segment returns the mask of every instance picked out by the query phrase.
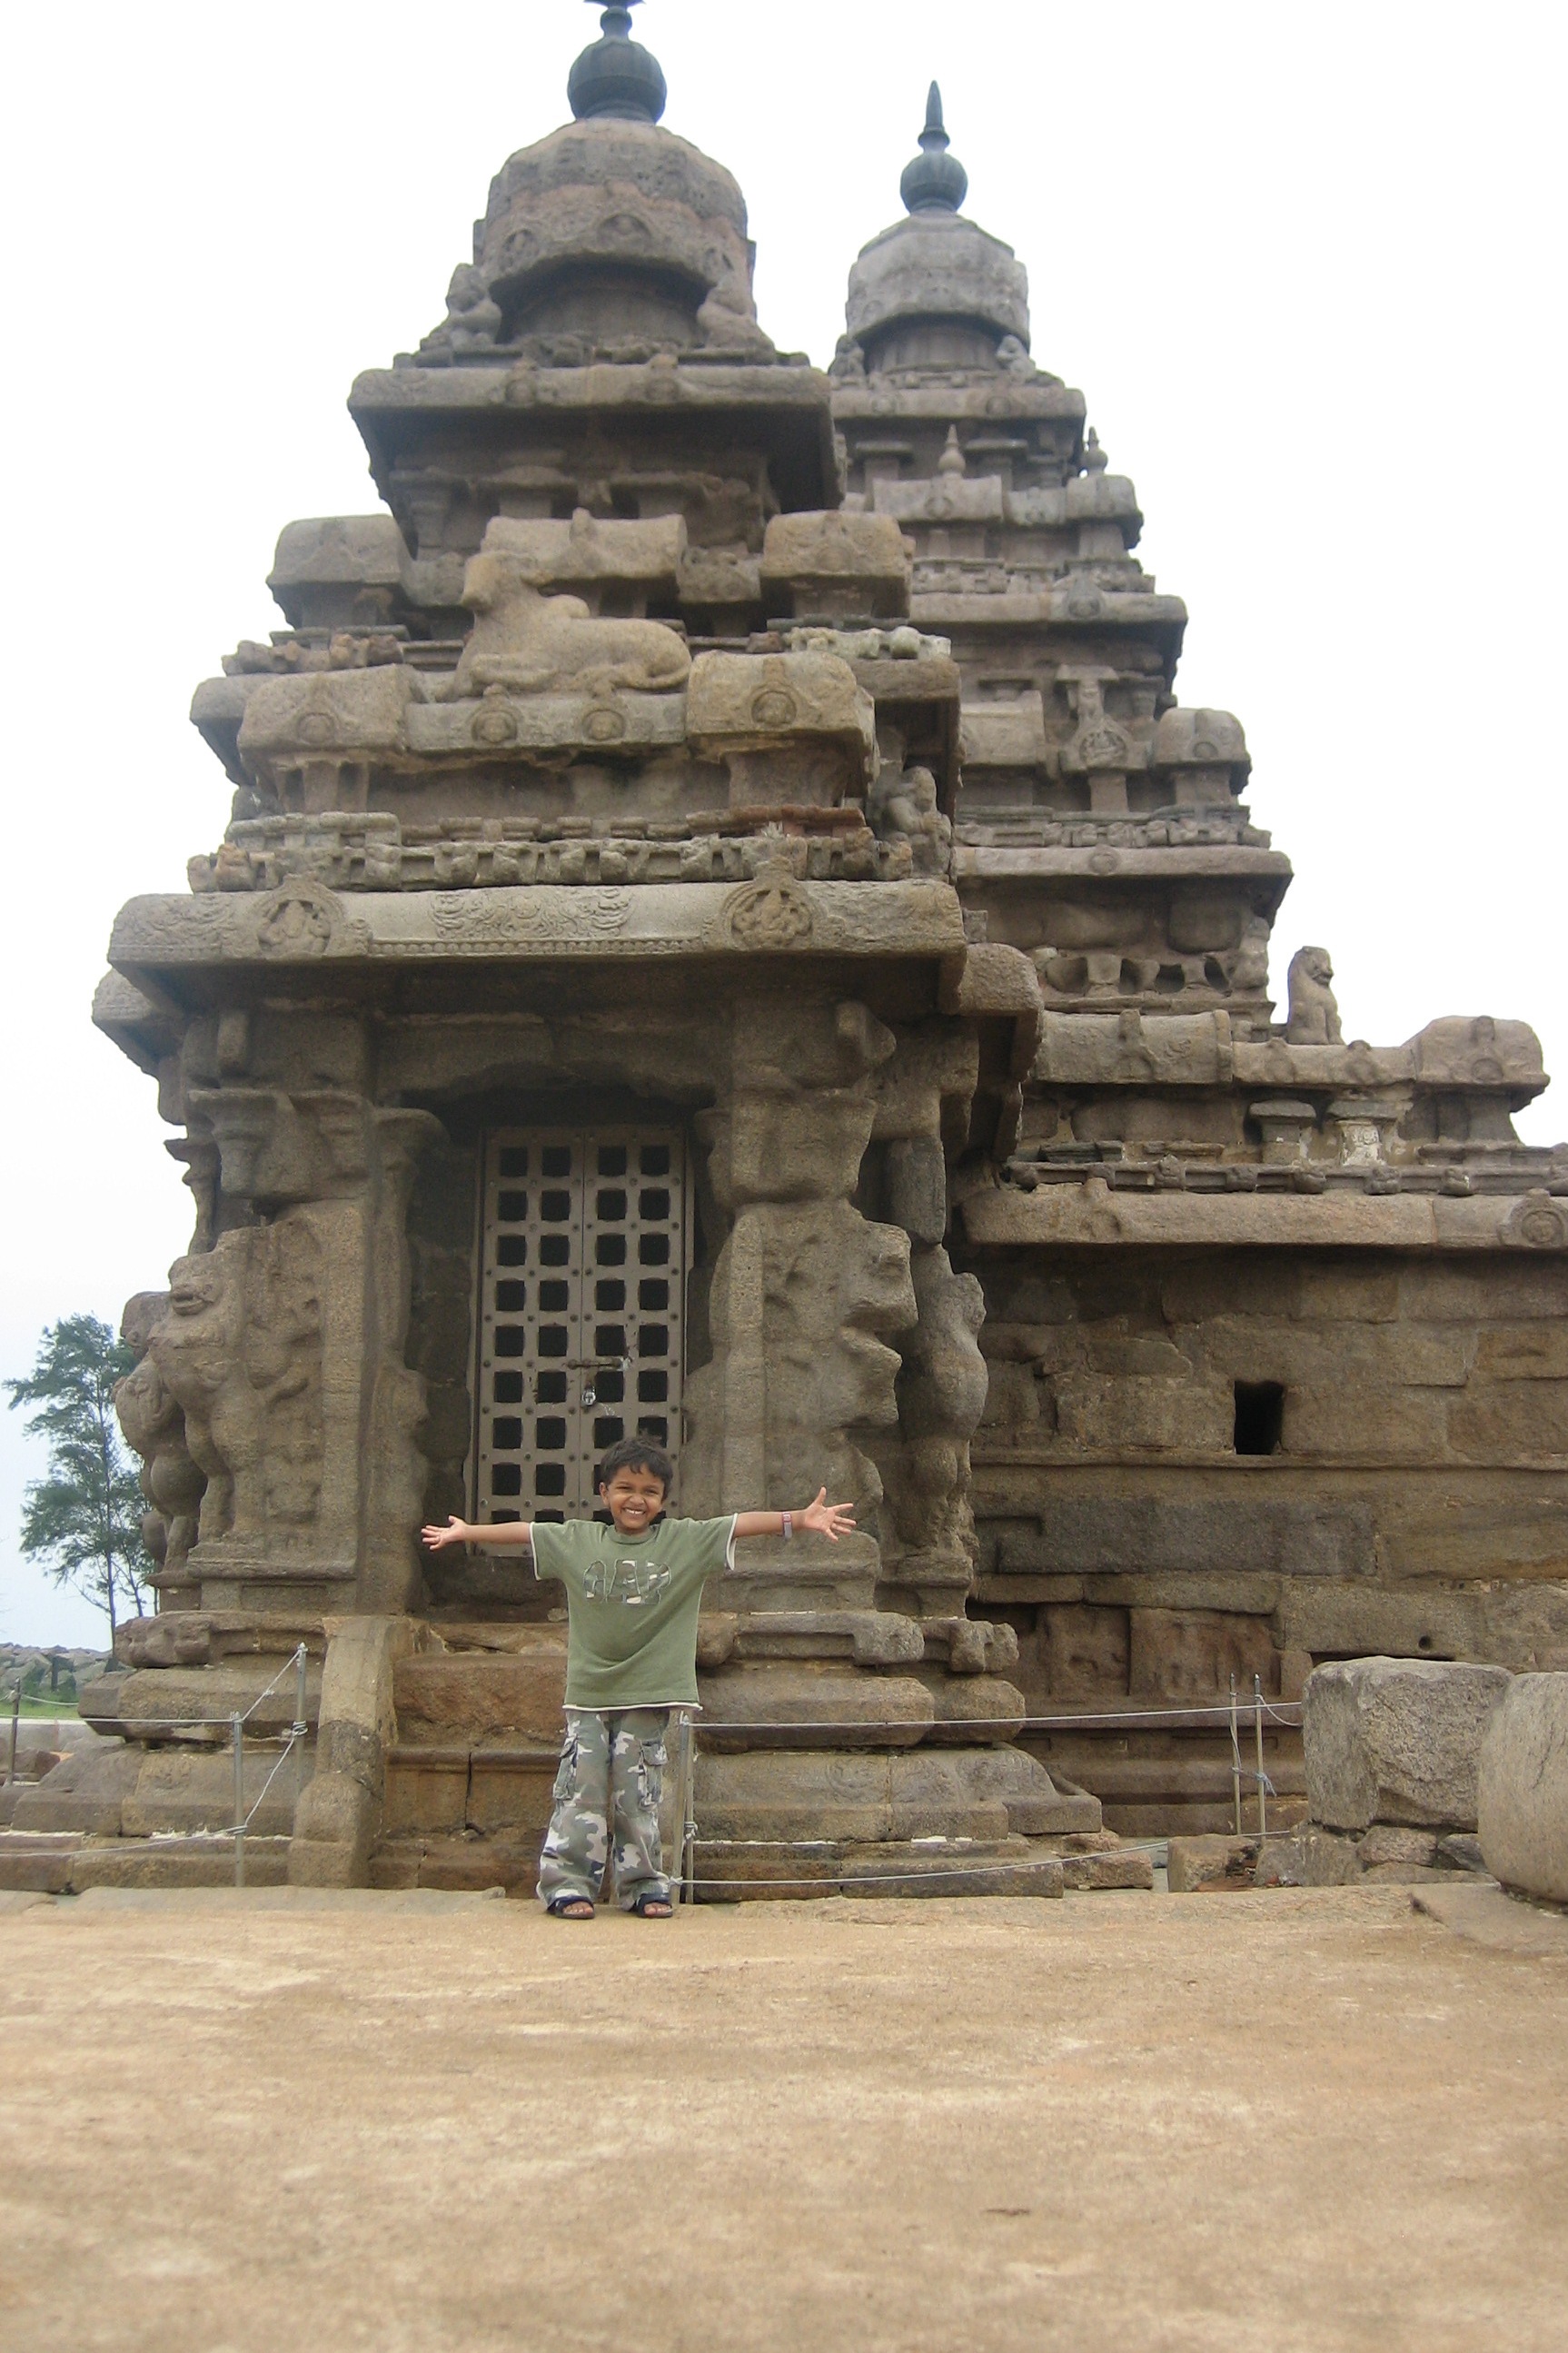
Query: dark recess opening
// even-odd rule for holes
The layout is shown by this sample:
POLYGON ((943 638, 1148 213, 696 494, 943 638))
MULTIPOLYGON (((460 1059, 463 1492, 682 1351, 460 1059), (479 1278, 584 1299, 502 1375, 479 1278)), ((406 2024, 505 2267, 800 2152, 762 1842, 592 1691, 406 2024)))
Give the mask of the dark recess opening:
POLYGON ((1285 1390, 1281 1383, 1237 1381, 1235 1387, 1234 1451, 1239 1455, 1267 1456, 1280 1451, 1285 1390))

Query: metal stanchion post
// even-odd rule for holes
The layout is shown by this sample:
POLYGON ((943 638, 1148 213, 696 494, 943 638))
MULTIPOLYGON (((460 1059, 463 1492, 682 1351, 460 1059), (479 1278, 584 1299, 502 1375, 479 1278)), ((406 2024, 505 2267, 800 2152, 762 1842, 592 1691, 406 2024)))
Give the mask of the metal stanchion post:
POLYGON ((235 1884, 237 1889, 245 1886, 245 1858, 244 1854, 245 1823, 243 1765, 243 1717, 237 1711, 232 1717, 232 1732, 234 1762, 235 1853, 235 1884))
POLYGON ((8 1760, 5 1780, 7 1786, 16 1779, 18 1747, 21 1688, 21 1670, 18 1664, 16 1683, 13 1695, 8 1760))
POLYGON ((1233 1672, 1229 1680, 1229 1722, 1232 1758, 1234 1822, 1236 1834, 1241 1836, 1243 1829, 1240 1757, 1238 1731, 1237 1680, 1233 1672))
POLYGON ((304 1788, 308 1657, 305 1644, 301 1642, 297 1651, 297 1677, 296 1705, 293 1736, 296 1746, 296 1810, 304 1788))
POLYGON ((675 1899, 678 1903, 690 1900, 689 1894, 690 1816, 692 1808, 693 1734, 690 1715, 684 1712, 680 1715, 678 1736, 677 1810, 676 1834, 677 1840, 675 1899))
POLYGON ((1260 1841, 1267 1836, 1266 1802, 1266 1778, 1264 1767, 1264 1705, 1260 1677, 1255 1674, 1256 1755, 1258 1787, 1258 1834, 1260 1841))

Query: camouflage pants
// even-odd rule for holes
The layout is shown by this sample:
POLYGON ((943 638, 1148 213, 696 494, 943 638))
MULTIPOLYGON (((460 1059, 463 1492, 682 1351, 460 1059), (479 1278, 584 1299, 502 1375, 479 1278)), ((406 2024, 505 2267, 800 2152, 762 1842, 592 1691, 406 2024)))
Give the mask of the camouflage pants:
POLYGON ((546 1904, 556 1896, 579 1895, 596 1900, 611 1858, 617 1899, 626 1910, 640 1895, 668 1896, 668 1882, 663 1872, 658 1815, 668 1710, 647 1709, 610 1713, 568 1709, 561 1764, 554 1786, 552 1817, 542 1852, 538 1894, 546 1904))

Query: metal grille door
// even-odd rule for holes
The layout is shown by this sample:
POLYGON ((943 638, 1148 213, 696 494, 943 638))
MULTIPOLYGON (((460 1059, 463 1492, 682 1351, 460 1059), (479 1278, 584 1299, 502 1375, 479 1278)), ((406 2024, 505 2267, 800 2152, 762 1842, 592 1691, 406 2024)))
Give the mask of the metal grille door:
POLYGON ((479 1522, 579 1517, 595 1506, 595 1466, 606 1447, 634 1431, 674 1449, 679 1446, 686 1230, 685 1145, 677 1132, 617 1127, 587 1131, 502 1131, 489 1139, 485 1158, 479 1361, 479 1419, 473 1517, 479 1522))

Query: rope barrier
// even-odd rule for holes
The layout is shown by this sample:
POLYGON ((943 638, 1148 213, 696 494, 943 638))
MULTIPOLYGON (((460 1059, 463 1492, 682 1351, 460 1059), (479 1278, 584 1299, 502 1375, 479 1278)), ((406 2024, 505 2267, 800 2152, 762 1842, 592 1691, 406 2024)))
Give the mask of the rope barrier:
MULTIPOLYGON (((235 1711, 215 1716, 160 1716, 139 1720, 142 1729, 231 1728, 236 1719, 235 1711)), ((272 1680, 258 1693, 247 1708, 239 1715, 241 1724, 247 1724, 264 1700, 275 1692, 285 1675, 298 1667, 302 1660, 308 1661, 307 1646, 301 1642, 285 1662, 272 1680)), ((261 1739, 285 1736, 280 1735, 261 1735, 261 1739)))
POLYGON ((304 1736, 307 1727, 302 1725, 296 1725, 289 1733, 279 1756, 256 1799, 245 1818, 244 1828, 247 1831, 264 1801, 275 1779, 300 1740, 304 1736))
MULTIPOLYGON (((1097 1729, 1139 1730, 1174 1718, 1226 1718, 1229 1708, 1223 1704, 1209 1707, 1182 1705, 1131 1711, 1030 1717, 1005 1716, 865 1721, 839 1719, 811 1719, 725 1723, 696 1718, 693 1727, 700 1736, 719 1737, 814 1732, 846 1734, 888 1733, 923 1737, 934 1731, 950 1729, 958 1732, 1005 1730, 1013 1735, 1052 1730, 1097 1729)), ((1300 1728, 1300 1703, 1284 1703, 1299 1712, 1292 1717, 1265 1704, 1266 1711, 1286 1729, 1300 1728)))

